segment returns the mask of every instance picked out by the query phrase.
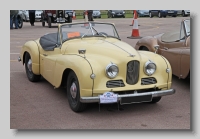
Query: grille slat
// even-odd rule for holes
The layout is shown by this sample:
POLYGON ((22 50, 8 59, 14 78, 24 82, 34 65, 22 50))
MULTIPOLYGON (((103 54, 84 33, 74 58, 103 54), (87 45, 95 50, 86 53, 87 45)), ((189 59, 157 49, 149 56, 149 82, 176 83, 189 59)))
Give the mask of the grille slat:
POLYGON ((139 61, 130 61, 127 65, 127 73, 126 80, 127 84, 128 84, 132 85, 137 83, 139 78, 139 61))
POLYGON ((106 87, 110 88, 119 87, 124 87, 125 85, 123 81, 121 80, 113 80, 109 81, 106 83, 106 87))
POLYGON ((150 77, 148 78, 142 78, 141 81, 141 85, 146 85, 153 84, 157 83, 157 81, 154 77, 150 77))

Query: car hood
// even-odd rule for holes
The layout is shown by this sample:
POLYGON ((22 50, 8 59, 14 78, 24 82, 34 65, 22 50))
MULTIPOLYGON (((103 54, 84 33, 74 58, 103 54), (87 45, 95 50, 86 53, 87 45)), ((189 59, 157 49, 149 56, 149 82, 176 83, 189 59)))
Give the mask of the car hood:
POLYGON ((78 50, 85 49, 86 51, 85 56, 87 57, 92 55, 94 57, 106 57, 109 59, 124 59, 128 57, 140 58, 139 57, 141 56, 139 54, 133 47, 126 43, 117 39, 113 38, 106 38, 106 39, 102 37, 94 37, 91 39, 92 38, 88 38, 78 39, 70 40, 64 43, 62 47, 62 53, 65 54, 70 54, 83 55, 78 53, 78 50))

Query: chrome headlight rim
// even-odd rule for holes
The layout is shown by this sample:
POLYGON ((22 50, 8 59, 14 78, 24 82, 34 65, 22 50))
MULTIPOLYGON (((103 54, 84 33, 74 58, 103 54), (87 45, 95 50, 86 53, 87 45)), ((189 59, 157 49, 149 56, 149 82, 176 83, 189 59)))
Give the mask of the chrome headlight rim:
POLYGON ((107 65, 105 71, 107 77, 111 79, 115 78, 118 74, 119 73, 119 69, 117 65, 113 63, 111 63, 107 65), (112 76, 112 75, 109 70, 111 67, 115 67, 117 69, 117 73, 116 71, 115 75, 112 76))
POLYGON ((65 14, 65 18, 68 18, 68 14, 65 14))
POLYGON ((152 61, 150 60, 146 62, 144 66, 144 70, 145 74, 149 76, 153 75, 156 71, 157 67, 155 63, 152 61), (154 71, 150 73, 151 72, 147 72, 148 68, 147 70, 147 66, 150 64, 153 64, 155 67, 154 71))
POLYGON ((53 17, 56 18, 56 14, 53 14, 53 17))

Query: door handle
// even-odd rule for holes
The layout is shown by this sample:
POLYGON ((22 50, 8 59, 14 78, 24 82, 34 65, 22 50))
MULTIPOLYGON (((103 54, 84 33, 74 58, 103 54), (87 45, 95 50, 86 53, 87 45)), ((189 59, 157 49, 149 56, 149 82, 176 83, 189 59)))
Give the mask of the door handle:
POLYGON ((45 56, 49 56, 47 54, 43 54, 45 56))

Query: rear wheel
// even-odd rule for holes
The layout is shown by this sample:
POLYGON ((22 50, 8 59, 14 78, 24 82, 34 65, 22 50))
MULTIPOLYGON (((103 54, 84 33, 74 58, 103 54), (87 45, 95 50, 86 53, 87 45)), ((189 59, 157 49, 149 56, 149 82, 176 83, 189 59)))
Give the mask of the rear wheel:
POLYGON ((149 17, 152 18, 153 16, 151 12, 149 12, 149 17))
POLYGON ((32 60, 29 53, 26 53, 25 56, 25 66, 26 74, 29 80, 29 81, 34 82, 36 82, 40 80, 41 75, 37 75, 32 72, 32 60))
POLYGON ((87 105, 86 103, 81 103, 80 100, 80 92, 79 83, 78 79, 76 75, 72 70, 69 74, 67 81, 67 96, 70 107, 74 112, 80 112, 84 110, 85 110, 85 109, 87 105))

